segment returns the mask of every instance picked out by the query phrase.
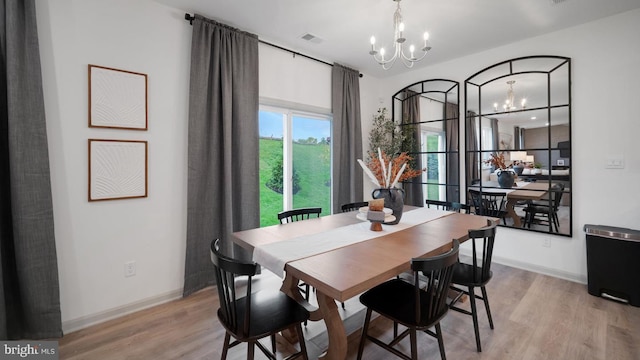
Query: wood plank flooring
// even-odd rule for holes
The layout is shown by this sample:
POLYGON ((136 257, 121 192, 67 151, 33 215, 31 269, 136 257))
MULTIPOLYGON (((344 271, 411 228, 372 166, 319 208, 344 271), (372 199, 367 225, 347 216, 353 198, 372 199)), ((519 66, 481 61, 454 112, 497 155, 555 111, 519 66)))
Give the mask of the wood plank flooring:
MULTIPOLYGON (((494 277, 487 287, 495 326, 491 331, 482 305, 479 319, 483 353, 476 353, 471 317, 451 311, 442 322, 443 335, 448 359, 521 359, 530 360, 554 359, 571 360, 597 359, 640 360, 640 308, 618 303, 589 295, 585 285, 495 264, 493 264, 494 277)), ((219 359, 225 331, 214 315, 219 303, 214 289, 206 289, 187 298, 165 304, 69 334, 60 339, 60 359, 89 359, 93 360, 126 359, 219 359)), ((425 334, 418 334, 419 359, 440 359, 437 342, 425 334)), ((393 359, 393 355, 368 342, 362 358, 369 360, 393 359)), ((387 339, 391 338, 392 322, 379 317, 372 324, 372 332, 387 339)), ((349 338, 348 359, 356 359, 360 333, 356 331, 349 338)), ((278 339, 279 357, 291 354, 294 348, 283 339, 278 339)), ((279 278, 265 273, 259 281, 261 286, 278 286, 279 278)), ((238 346, 230 350, 229 359, 246 359, 245 347, 238 346)), ((323 323, 313 323, 307 328, 308 336, 323 323)), ((347 311, 357 306, 357 298, 347 304, 347 311)), ((408 338, 401 343, 403 351, 408 351, 408 338)), ((256 359, 267 358, 259 354, 256 359)))

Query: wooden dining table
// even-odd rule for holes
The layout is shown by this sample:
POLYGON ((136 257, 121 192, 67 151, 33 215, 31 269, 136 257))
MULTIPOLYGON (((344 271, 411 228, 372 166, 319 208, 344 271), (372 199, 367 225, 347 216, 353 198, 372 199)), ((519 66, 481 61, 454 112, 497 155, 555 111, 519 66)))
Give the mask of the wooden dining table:
MULTIPOLYGON (((515 206, 518 202, 523 201, 541 200, 547 197, 551 185, 547 182, 543 181, 535 182, 519 182, 515 183, 515 187, 507 189, 503 188, 499 188, 498 182, 490 182, 483 182, 482 192, 497 192, 506 193, 507 201, 505 205, 505 209, 512 220, 513 220, 513 227, 522 227, 522 220, 515 210, 515 206)), ((479 186, 476 185, 469 187, 477 190, 481 190, 479 186)))
MULTIPOLYGON (((460 213, 446 212, 440 217, 394 232, 389 232, 390 227, 398 225, 384 225, 383 230, 373 238, 353 243, 351 238, 349 244, 298 259, 286 262, 284 266, 284 278, 281 290, 301 303, 310 311, 310 320, 315 321, 323 320, 326 325, 329 342, 326 353, 320 358, 327 359, 345 359, 347 352, 347 335, 335 301, 343 302, 410 269, 410 262, 412 258, 432 256, 448 251, 452 245, 452 240, 456 239, 462 242, 468 239, 468 230, 486 226, 488 221, 496 224, 499 219, 460 213), (313 306, 305 301, 298 288, 299 281, 303 281, 316 289, 318 308, 313 306)), ((343 227, 359 223, 355 212, 338 214, 281 225, 270 226, 233 233, 233 241, 252 252, 259 247, 293 239, 302 239, 343 227)), ((405 206, 405 211, 444 211, 440 210, 417 208, 405 206)))

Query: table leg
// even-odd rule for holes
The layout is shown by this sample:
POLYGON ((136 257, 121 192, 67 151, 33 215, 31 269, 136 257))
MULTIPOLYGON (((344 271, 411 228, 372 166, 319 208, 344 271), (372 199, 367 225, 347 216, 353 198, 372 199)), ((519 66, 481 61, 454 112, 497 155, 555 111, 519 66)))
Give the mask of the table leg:
POLYGON ((309 311, 310 315, 309 320, 314 321, 318 321, 322 319, 322 315, 319 309, 308 302, 302 295, 298 286, 299 280, 288 273, 287 273, 284 280, 283 279, 283 284, 280 290, 289 296, 294 299, 309 311))
POLYGON ((329 342, 327 352, 319 359, 336 360, 342 360, 346 359, 347 353, 347 337, 343 322, 338 312, 337 306, 334 299, 317 291, 317 297, 320 311, 322 315, 326 325, 329 342))
POLYGON ((516 213, 514 208, 517 201, 516 199, 507 198, 506 208, 509 215, 513 220, 514 224, 514 227, 521 227, 522 225, 520 218, 516 213))

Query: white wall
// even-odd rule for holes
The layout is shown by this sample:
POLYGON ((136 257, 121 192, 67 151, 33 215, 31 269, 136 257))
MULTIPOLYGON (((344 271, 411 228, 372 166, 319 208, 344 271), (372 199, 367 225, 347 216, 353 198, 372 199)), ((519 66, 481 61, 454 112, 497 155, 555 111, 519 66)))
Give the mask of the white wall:
MULTIPOLYGON (((59 265, 63 328, 67 331, 141 307, 180 296, 183 282, 186 223, 186 190, 188 87, 191 28, 183 18, 184 11, 168 8, 149 0, 81 0, 36 0, 37 9, 52 179, 57 252, 59 265), (146 73, 149 80, 149 130, 144 132, 87 128, 87 67, 88 63, 146 73), (149 198, 122 200, 88 203, 87 198, 87 142, 88 138, 148 140, 149 144, 149 198), (124 278, 124 263, 132 260, 137 262, 137 276, 124 278)), ((630 197, 639 181, 640 159, 634 151, 633 142, 640 130, 640 120, 634 107, 640 88, 640 45, 633 36, 640 32, 640 10, 437 65, 383 81, 366 74, 360 81, 364 148, 366 149, 372 116, 381 105, 390 108, 390 96, 401 87, 419 80, 438 77, 463 81, 469 75, 484 67, 505 59, 526 55, 545 54, 565 55, 573 58, 573 104, 574 238, 556 237, 501 228, 495 255, 502 260, 584 281, 586 272, 583 223, 597 223, 635 228, 640 215, 639 203, 630 197), (604 160, 612 156, 624 156, 626 168, 622 170, 604 170, 604 160), (540 246, 544 238, 551 238, 551 249, 540 246)), ((286 101, 307 103, 320 108, 330 107, 330 97, 325 93, 330 83, 321 73, 328 74, 330 67, 296 57, 297 69, 283 65, 291 55, 261 48, 260 53, 260 96, 286 101)), ((364 197, 368 199, 372 187, 365 183, 364 197)))
MULTIPOLYGON (((191 35, 191 27, 184 19, 184 11, 169 8, 152 1, 102 0, 36 0, 52 179, 56 241, 59 269, 63 330, 67 332, 135 310, 181 296, 183 284, 186 224, 188 82, 191 35), (149 198, 88 203, 87 198, 87 142, 88 138, 148 140, 149 144, 149 198), (87 64, 100 65, 148 74, 149 131, 88 129, 87 64), (137 261, 137 276, 124 278, 124 264, 128 261, 137 261)), ((260 44, 260 97, 274 101, 307 105, 314 109, 331 109, 331 67, 260 44)), ((377 79, 365 76, 361 80, 364 127, 368 126, 367 120, 377 107, 380 90, 377 79)))
POLYGON ((121 307, 132 304, 139 306, 180 296, 183 283, 186 223, 186 131, 189 57, 191 29, 178 12, 148 1, 113 0, 109 1, 36 0, 52 179, 56 242, 58 259, 63 327, 66 331, 117 313, 121 307), (148 198, 97 202, 89 203, 87 199, 87 142, 88 138, 148 140, 149 154, 148 198), (148 131, 88 129, 87 64, 94 64, 148 74, 148 131), (128 261, 137 261, 137 276, 124 278, 124 263, 128 261))
MULTIPOLYGON (((640 133, 640 117, 636 108, 640 91, 640 42, 636 41, 640 29, 640 10, 635 10, 580 26, 504 46, 414 71, 383 81, 387 99, 400 88, 418 81, 433 78, 446 78, 459 81, 463 88, 465 79, 483 68, 508 59, 531 55, 560 55, 572 58, 572 87, 573 115, 572 120, 573 238, 560 237, 504 228, 500 228, 494 256, 497 261, 584 282, 587 275, 585 237, 583 230, 584 224, 599 224, 640 229, 640 208, 635 189, 640 181, 640 156, 637 150, 637 140, 640 133), (606 158, 624 157, 625 168, 621 170, 604 169, 606 158), (542 247, 544 239, 550 239, 551 248, 542 247)), ((461 113, 465 109, 461 103, 461 113)))

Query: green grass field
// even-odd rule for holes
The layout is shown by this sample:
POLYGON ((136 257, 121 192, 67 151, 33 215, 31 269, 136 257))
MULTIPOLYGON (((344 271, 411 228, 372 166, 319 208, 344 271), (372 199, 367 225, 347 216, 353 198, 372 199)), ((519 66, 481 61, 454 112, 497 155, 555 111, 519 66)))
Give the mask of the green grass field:
MULTIPOLYGON (((331 213, 330 205, 331 189, 329 185, 330 177, 330 147, 326 144, 303 145, 293 143, 293 162, 294 170, 298 173, 300 181, 300 191, 293 196, 293 208, 308 207, 321 207, 323 216, 331 213)), ((282 158, 283 148, 282 140, 260 139, 259 143, 260 149, 260 226, 266 226, 279 223, 277 219, 277 213, 283 210, 283 195, 273 191, 267 187, 266 183, 271 176, 272 165, 278 158, 282 158)))

